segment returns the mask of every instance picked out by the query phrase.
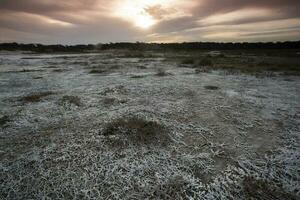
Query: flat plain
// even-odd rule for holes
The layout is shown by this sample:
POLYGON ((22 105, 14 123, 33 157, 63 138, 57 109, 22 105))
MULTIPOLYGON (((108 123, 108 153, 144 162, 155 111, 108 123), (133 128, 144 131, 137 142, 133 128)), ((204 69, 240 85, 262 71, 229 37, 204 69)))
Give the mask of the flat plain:
POLYGON ((299 149, 300 106, 299 51, 262 51, 217 51, 167 52, 105 51, 97 53, 73 54, 33 54, 21 52, 1 52, 0 57, 0 199, 298 199, 300 195, 300 153, 299 149))

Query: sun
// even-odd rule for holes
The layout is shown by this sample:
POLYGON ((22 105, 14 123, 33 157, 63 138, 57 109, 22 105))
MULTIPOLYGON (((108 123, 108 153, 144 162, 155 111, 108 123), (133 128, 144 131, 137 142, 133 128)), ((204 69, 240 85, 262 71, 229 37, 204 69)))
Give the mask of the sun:
POLYGON ((138 17, 133 20, 135 25, 140 28, 147 29, 154 25, 156 22, 151 16, 143 15, 139 15, 138 17))
POLYGON ((118 3, 115 7, 114 11, 115 15, 125 20, 130 22, 136 26, 137 27, 143 29, 148 29, 157 23, 157 20, 151 15, 146 11, 146 8, 150 6, 158 5, 160 1, 154 0, 123 0, 118 3))

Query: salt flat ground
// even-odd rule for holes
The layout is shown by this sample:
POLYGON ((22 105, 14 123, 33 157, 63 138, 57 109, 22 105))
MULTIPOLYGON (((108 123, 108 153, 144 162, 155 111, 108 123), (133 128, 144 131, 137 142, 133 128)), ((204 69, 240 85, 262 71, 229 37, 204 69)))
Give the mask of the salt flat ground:
POLYGON ((195 73, 194 69, 181 67, 160 55, 140 58, 116 55, 112 52, 90 54, 41 54, 1 53, 0 62, 0 199, 252 199, 298 199, 300 194, 300 154, 299 150, 300 100, 300 76, 256 76, 244 74, 230 74, 218 70, 206 73, 195 73))

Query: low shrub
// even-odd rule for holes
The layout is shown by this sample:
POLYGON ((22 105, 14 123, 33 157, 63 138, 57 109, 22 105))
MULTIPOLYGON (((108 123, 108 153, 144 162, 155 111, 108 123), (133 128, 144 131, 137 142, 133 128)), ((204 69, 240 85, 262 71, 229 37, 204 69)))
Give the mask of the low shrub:
POLYGON ((195 64, 195 60, 191 58, 186 59, 182 60, 181 64, 186 65, 194 65, 195 64))
POLYGON ((207 85, 209 86, 204 86, 205 89, 210 90, 218 90, 220 88, 216 86, 207 85))
POLYGON ((76 96, 63 96, 61 100, 62 104, 66 104, 66 103, 75 105, 79 107, 80 106, 82 106, 82 103, 80 97, 76 96))
POLYGON ((197 63, 198 67, 212 67, 214 65, 212 60, 209 58, 207 57, 202 59, 197 63))
POLYGON ((42 92, 28 95, 21 98, 20 97, 20 101, 27 102, 25 103, 34 102, 38 102, 42 100, 42 98, 55 94, 54 92, 48 91, 46 92, 42 92))
POLYGON ((168 76, 169 75, 164 69, 160 68, 158 68, 157 71, 156 76, 168 76))
POLYGON ((93 74, 101 74, 107 72, 107 70, 103 69, 93 69, 88 73, 93 74))
POLYGON ((130 117, 128 118, 119 118, 107 124, 103 132, 103 135, 109 138, 110 143, 120 146, 127 145, 135 145, 133 146, 142 145, 164 145, 171 141, 170 140, 167 128, 157 122, 153 121, 148 121, 140 118, 134 117, 130 117))
POLYGON ((5 115, 1 117, 0 118, 0 127, 5 126, 10 120, 9 116, 5 115))
POLYGON ((295 200, 298 198, 297 197, 289 193, 284 191, 284 189, 277 186, 264 180, 254 179, 256 178, 250 177, 245 177, 243 181, 243 185, 245 193, 247 199, 268 200, 270 199, 277 200, 283 199, 290 200, 295 200))

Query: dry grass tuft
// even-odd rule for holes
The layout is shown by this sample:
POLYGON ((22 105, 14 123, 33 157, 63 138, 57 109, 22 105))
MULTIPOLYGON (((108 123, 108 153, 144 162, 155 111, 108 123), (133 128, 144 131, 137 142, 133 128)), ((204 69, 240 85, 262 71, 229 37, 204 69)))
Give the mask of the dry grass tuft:
POLYGON ((147 76, 145 75, 134 75, 132 76, 131 77, 131 78, 136 79, 145 78, 147 76))
POLYGON ((195 64, 195 60, 191 58, 187 58, 181 61, 182 66, 183 65, 194 65, 195 64))
POLYGON ((178 175, 171 178, 163 185, 161 185, 155 189, 153 196, 154 196, 159 199, 187 199, 189 191, 188 187, 189 183, 181 176, 178 175))
POLYGON ((170 142, 170 138, 168 134, 168 130, 162 125, 156 122, 152 121, 148 121, 135 117, 129 118, 121 118, 117 119, 112 122, 107 124, 103 132, 104 136, 108 137, 111 143, 117 145, 131 145, 135 146, 152 144, 153 145, 165 145, 170 142))
POLYGON ((93 69, 88 73, 93 74, 101 74, 107 72, 107 70, 103 69, 93 69))
POLYGON ((64 72, 68 70, 64 69, 55 69, 51 71, 54 72, 58 72, 59 73, 60 72, 64 72))
POLYGON ((206 57, 207 58, 204 58, 197 63, 197 67, 210 67, 214 66, 214 64, 212 60, 210 58, 206 57))
POLYGON ((81 101, 80 97, 76 96, 63 96, 61 100, 62 104, 66 104, 66 103, 75 105, 79 107, 83 105, 81 101))
POLYGON ((140 69, 147 69, 147 67, 143 65, 138 65, 137 68, 140 69))
POLYGON ((33 77, 33 79, 38 80, 39 79, 43 79, 43 77, 41 76, 35 76, 37 77, 33 77))
POLYGON ((219 87, 215 86, 207 85, 209 86, 204 86, 205 89, 210 90, 216 90, 221 89, 219 87))
POLYGON ((159 68, 157 69, 157 73, 154 75, 162 77, 164 76, 168 76, 170 74, 168 73, 167 73, 165 69, 159 68))
POLYGON ((269 182, 263 180, 259 180, 252 177, 247 177, 243 180, 243 184, 246 197, 250 200, 283 200, 281 199, 290 200, 296 200, 297 198, 293 195, 284 191, 283 188, 280 188, 269 182))
POLYGON ((0 118, 0 127, 5 126, 9 121, 10 123, 10 119, 9 116, 5 115, 1 117, 0 118))
POLYGON ((46 91, 48 92, 43 92, 27 95, 29 96, 25 96, 20 99, 20 101, 27 103, 34 102, 39 102, 43 99, 42 98, 55 94, 55 93, 51 91, 46 91))
POLYGON ((105 106, 109 106, 123 104, 127 102, 127 100, 125 99, 121 99, 114 97, 106 97, 103 99, 103 103, 105 106))

